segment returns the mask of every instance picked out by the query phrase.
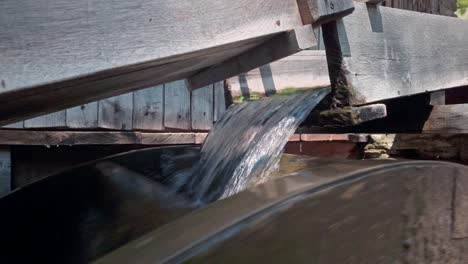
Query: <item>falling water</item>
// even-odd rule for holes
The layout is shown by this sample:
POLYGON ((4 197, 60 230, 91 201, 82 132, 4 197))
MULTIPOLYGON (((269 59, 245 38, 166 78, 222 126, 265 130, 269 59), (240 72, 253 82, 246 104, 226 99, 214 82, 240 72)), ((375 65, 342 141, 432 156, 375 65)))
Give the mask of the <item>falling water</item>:
POLYGON ((185 188, 193 200, 199 203, 206 203, 235 194, 252 185, 260 183, 277 167, 282 151, 289 139, 295 132, 297 128, 317 105, 328 93, 329 89, 317 89, 303 93, 287 96, 279 96, 251 102, 245 102, 230 108, 217 123, 208 136, 201 151, 201 158, 185 188))

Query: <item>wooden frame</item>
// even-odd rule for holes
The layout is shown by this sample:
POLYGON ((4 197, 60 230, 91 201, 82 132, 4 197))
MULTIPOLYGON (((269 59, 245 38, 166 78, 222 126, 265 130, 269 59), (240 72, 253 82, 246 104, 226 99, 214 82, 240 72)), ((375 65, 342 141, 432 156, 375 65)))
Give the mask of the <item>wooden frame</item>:
MULTIPOLYGON (((296 0, 241 0, 234 3, 230 0, 199 0, 176 1, 169 0, 105 1, 84 2, 68 0, 6 0, 1 2, 0 23, 5 26, 0 29, 0 55, 2 59, 0 65, 0 125, 5 125, 26 118, 40 115, 135 90, 190 77, 205 69, 235 57, 248 59, 250 50, 258 47, 285 44, 276 42, 295 31, 305 32, 301 15, 311 10, 301 10, 296 0)), ((352 12, 352 0, 339 0, 348 4, 347 8, 313 15, 314 25, 321 24, 323 15, 332 20, 352 12)), ((246 69, 241 67, 231 69, 229 74, 235 75, 246 69)), ((278 57, 259 58, 258 63, 262 64, 278 57)), ((314 37, 310 32, 305 43, 312 45, 314 37)), ((296 52, 305 47, 301 38, 298 42, 296 52)), ((203 83, 213 83, 223 76, 210 80, 203 78, 203 83)), ((318 4, 326 0, 306 0, 310 4, 318 4)), ((284 41, 291 41, 287 36, 284 41)), ((284 56, 290 55, 285 51, 284 56)))
MULTIPOLYGON (((207 137, 207 133, 158 133, 136 132, 113 132, 91 131, 87 132, 67 131, 34 131, 26 130, 20 131, 4 130, 0 130, 0 145, 49 145, 53 146, 64 145, 170 145, 193 144, 202 144, 207 137)), ((367 142, 367 135, 349 134, 303 134, 297 133, 288 140, 291 142, 320 142, 339 141, 362 142, 367 142)))
POLYGON ((337 21, 323 26, 324 40, 327 52, 331 80, 335 98, 338 106, 360 105, 398 97, 462 86, 468 84, 468 51, 466 47, 468 40, 468 22, 464 20, 450 17, 426 14, 380 6, 356 2, 354 13, 337 21))

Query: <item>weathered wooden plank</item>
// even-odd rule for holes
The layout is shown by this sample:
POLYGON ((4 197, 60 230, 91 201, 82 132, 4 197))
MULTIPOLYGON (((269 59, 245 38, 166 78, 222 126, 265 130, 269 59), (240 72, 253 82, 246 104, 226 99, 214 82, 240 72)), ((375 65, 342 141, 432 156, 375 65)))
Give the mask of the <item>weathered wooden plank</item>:
POLYGON ((222 63, 209 68, 196 74, 188 79, 189 89, 193 90, 205 86, 214 82, 215 81, 220 81, 242 72, 246 72, 268 63, 288 56, 298 52, 318 45, 318 40, 311 25, 305 25, 285 33, 280 34, 263 44, 233 58, 225 61, 222 63))
MULTIPOLYGON (((206 138, 207 134, 202 132, 198 133, 188 132, 190 133, 182 133, 178 132, 172 133, 128 132, 121 131, 117 132, 87 131, 22 131, 0 130, 0 145, 9 145, 13 146, 30 145, 49 145, 53 146, 58 145, 148 145, 169 145, 192 144, 202 144, 206 138)), ((368 138, 366 134, 301 134, 297 133, 288 140, 291 142, 301 142, 339 141, 362 142, 367 142, 368 138)))
POLYGON ((71 108, 66 110, 66 124, 68 128, 96 128, 98 125, 98 102, 94 102, 71 108))
POLYGON ((137 132, 96 132, 60 131, 22 131, 0 130, 0 142, 4 145, 93 145, 128 144, 140 144, 140 134, 137 132))
MULTIPOLYGON (((145 87, 187 77, 194 72, 227 59, 263 42, 275 34, 303 26, 296 0, 279 0, 239 1, 234 4, 229 0, 180 1, 164 0, 139 0, 130 2, 122 0, 110 2, 103 1, 79 2, 68 0, 42 0, 31 2, 27 0, 6 0, 1 3, 0 23, 5 26, 0 29, 0 48, 2 60, 0 66, 2 90, 1 97, 20 99, 9 105, 17 105, 35 102, 49 95, 48 104, 35 104, 33 111, 22 111, 21 116, 27 116, 34 112, 45 112, 75 105, 145 87), (181 18, 190 18, 192 26, 188 28, 181 18), (35 91, 34 87, 39 87, 41 96, 35 91)), ((3 120, 20 114, 3 111, 6 107, 0 110, 3 120)))
MULTIPOLYGON (((0 23, 5 26, 0 29, 0 49, 1 63, 0 120, 5 123, 36 115, 40 115, 135 90, 189 77, 209 67, 220 63, 265 43, 277 35, 303 26, 297 0, 241 0, 234 3, 229 0, 192 0, 184 1, 162 0, 143 0, 131 1, 117 0, 110 3, 105 1, 79 2, 68 0, 40 0, 32 2, 25 0, 6 0, 1 3, 0 23), (190 18, 191 27, 187 27, 180 18, 190 18), (23 109, 16 112, 10 109, 23 109)), ((339 11, 342 5, 351 1, 333 1, 334 9, 327 7, 324 15, 333 19, 346 14, 339 11)), ((320 16, 315 24, 325 22, 320 16)), ((311 3, 323 0, 307 0, 311 3)), ((233 75, 241 72, 241 66, 233 75)), ((216 77, 210 83, 216 82, 216 77)))
POLYGON ((468 51, 465 46, 468 41, 468 21, 459 19, 413 12, 380 6, 366 6, 366 4, 355 2, 356 9, 354 13, 336 22, 322 26, 329 60, 330 75, 335 95, 335 99, 343 105, 355 105, 373 102, 386 99, 455 87, 468 84, 468 51))
POLYGON ((126 94, 102 100, 99 101, 98 120, 98 127, 102 128, 120 130, 132 130, 133 104, 133 94, 131 93, 126 94))
POLYGON ((224 81, 222 82, 218 82, 214 84, 214 106, 213 121, 215 122, 220 119, 223 114, 226 110, 227 107, 225 98, 225 94, 224 85, 225 85, 224 81))
POLYGON ((57 112, 38 117, 30 119, 24 121, 24 128, 40 128, 61 127, 66 127, 66 110, 65 110, 57 112))
POLYGON ((141 133, 140 136, 141 140, 141 144, 146 145, 167 145, 190 144, 196 144, 196 133, 141 133))
POLYGON ((300 141, 305 142, 324 142, 339 141, 347 141, 357 143, 363 143, 368 142, 368 136, 366 135, 352 134, 300 134, 300 141))
POLYGON ((423 130, 426 133, 468 133, 468 104, 461 104, 459 105, 436 105, 434 106, 430 115, 424 125, 423 130))
POLYGON ((342 16, 353 12, 354 8, 353 1, 351 0, 297 0, 304 24, 310 24, 324 22, 328 21, 331 19, 335 19, 342 16))
POLYGON ((233 99, 241 96, 248 97, 249 94, 268 95, 285 92, 292 89, 301 89, 308 88, 329 86, 330 82, 326 58, 325 51, 311 50, 306 50, 264 66, 260 69, 256 69, 228 79, 229 90, 233 99))
POLYGON ((177 81, 165 84, 164 109, 165 107, 164 120, 165 128, 180 129, 187 130, 191 129, 191 96, 189 90, 188 90, 184 81, 177 81))
POLYGON ((0 196, 2 196, 10 192, 11 188, 11 157, 10 148, 8 147, 3 146, 1 147, 0 148, 0 196))
POLYGON ((213 127, 214 105, 213 98, 214 100, 213 88, 214 90, 214 85, 210 85, 203 88, 192 91, 191 100, 191 128, 194 130, 209 130, 213 127))
POLYGON ((134 92, 133 99, 133 129, 150 130, 164 130, 164 123, 163 125, 164 118, 164 85, 160 85, 158 86, 134 92))

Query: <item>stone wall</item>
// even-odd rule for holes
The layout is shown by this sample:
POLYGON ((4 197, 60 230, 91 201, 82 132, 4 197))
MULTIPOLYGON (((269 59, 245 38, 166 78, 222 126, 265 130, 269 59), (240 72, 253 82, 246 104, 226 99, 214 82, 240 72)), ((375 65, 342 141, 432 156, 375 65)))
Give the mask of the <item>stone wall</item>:
POLYGON ((369 141, 364 150, 366 158, 403 158, 416 159, 439 160, 446 160, 459 162, 468 164, 468 135, 464 134, 379 134, 377 135, 370 135, 369 141))

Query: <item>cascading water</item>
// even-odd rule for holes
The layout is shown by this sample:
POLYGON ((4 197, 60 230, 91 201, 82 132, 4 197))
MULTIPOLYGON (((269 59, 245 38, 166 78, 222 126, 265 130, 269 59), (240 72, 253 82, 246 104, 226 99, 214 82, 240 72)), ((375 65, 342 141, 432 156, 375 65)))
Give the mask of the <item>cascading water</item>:
MULTIPOLYGON (((308 115, 329 92, 329 89, 322 88, 288 96, 279 96, 251 102, 245 102, 230 108, 217 123, 208 136, 201 151, 201 157, 192 174, 187 180, 184 190, 195 202, 203 204, 214 201, 220 198, 225 198, 237 193, 252 185, 260 183, 276 168, 283 150, 289 139, 308 115)), ((178 185, 181 186, 179 177, 178 185)))

